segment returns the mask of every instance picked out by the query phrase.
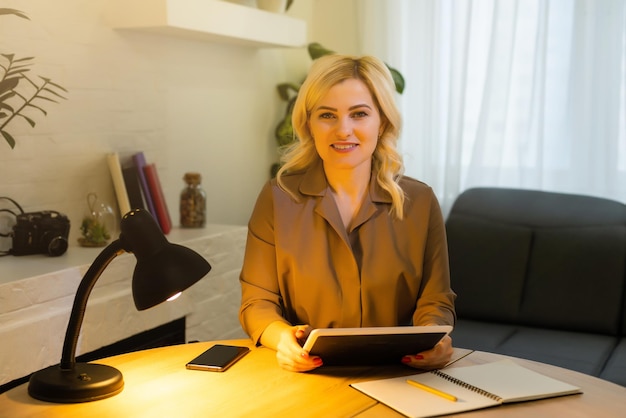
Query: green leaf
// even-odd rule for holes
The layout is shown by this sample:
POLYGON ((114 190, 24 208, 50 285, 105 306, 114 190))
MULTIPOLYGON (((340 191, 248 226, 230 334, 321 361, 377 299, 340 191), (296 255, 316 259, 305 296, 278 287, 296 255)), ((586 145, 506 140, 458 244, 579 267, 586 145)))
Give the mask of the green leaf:
POLYGON ((273 163, 270 169, 270 172, 271 178, 275 178, 278 171, 281 167, 281 164, 279 163, 273 163))
MULTIPOLYGON (((4 73, 0 79, 0 121, 0 132, 12 149, 15 145, 15 140, 7 131, 3 130, 6 125, 12 121, 14 117, 18 116, 24 119, 32 127, 36 126, 35 120, 28 116, 22 114, 22 110, 29 108, 35 108, 47 116, 46 110, 38 104, 32 103, 40 100, 55 103, 60 103, 55 99, 67 99, 60 92, 69 92, 65 88, 45 77, 40 77, 43 82, 34 82, 29 76, 30 67, 35 57, 24 57, 16 59, 14 54, 0 54, 4 60, 0 60, 0 69, 4 69, 4 73), (15 110, 6 101, 15 96, 24 102, 15 110), (36 91, 35 93, 28 93, 31 89, 19 92, 23 80, 31 84, 36 91)), ((28 18, 22 12, 12 9, 0 8, 0 15, 13 14, 24 18, 28 18)))
POLYGON ((293 141, 293 130, 291 120, 291 115, 286 115, 276 128, 275 135, 279 146, 281 147, 287 145, 293 141))
POLYGON ((308 44, 308 50, 310 57, 314 60, 322 56, 332 54, 336 52, 331 50, 330 50, 324 47, 320 44, 316 42, 308 44))
POLYGON ((405 82, 404 78, 400 72, 386 64, 390 71, 395 85, 396 91, 401 94, 403 93, 405 86, 405 82))
POLYGON ((16 143, 14 139, 8 132, 4 131, 0 131, 7 142, 11 148, 12 149, 14 148, 16 143))
POLYGON ((289 101, 291 97, 290 92, 292 92, 297 95, 299 88, 300 87, 292 83, 282 83, 277 85, 277 88, 280 98, 285 101, 289 101))

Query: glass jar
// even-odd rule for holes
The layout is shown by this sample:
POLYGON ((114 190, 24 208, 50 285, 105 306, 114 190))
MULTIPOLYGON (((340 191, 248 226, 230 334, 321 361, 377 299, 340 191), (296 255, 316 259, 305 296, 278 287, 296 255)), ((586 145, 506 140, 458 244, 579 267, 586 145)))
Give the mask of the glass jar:
POLYGON ((99 202, 98 197, 96 193, 89 193, 87 196, 87 208, 80 227, 81 235, 78 239, 79 244, 84 247, 101 247, 108 244, 116 228, 116 220, 114 212, 110 205, 105 202, 99 202))
POLYGON ((197 228, 204 226, 206 217, 206 195, 200 184, 201 182, 201 174, 194 172, 189 172, 184 175, 183 179, 187 185, 182 191, 180 197, 180 224, 182 227, 197 228))

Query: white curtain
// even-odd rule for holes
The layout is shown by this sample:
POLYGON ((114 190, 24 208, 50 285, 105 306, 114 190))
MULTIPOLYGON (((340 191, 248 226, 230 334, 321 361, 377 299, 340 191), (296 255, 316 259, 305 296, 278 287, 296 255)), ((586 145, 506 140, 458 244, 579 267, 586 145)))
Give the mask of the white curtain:
POLYGON ((374 54, 402 72, 406 80, 406 91, 398 97, 404 119, 401 147, 407 167, 406 174, 430 184, 439 196, 445 214, 460 191, 476 186, 514 187, 593 195, 626 202, 626 0, 358 0, 357 4, 363 53, 374 54))

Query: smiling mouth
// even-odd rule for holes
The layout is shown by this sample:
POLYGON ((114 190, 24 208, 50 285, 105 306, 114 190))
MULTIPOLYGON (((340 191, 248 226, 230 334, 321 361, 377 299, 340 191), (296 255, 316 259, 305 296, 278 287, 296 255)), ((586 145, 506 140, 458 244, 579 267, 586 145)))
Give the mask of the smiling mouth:
POLYGON ((331 146, 336 149, 339 150, 347 150, 358 147, 357 146, 357 144, 332 144, 331 146))

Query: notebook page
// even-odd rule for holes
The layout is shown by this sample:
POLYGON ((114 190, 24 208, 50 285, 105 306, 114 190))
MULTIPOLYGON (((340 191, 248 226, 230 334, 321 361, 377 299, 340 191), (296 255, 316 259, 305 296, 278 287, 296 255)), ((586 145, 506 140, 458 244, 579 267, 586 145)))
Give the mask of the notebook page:
POLYGON ((429 417, 473 410, 499 405, 499 402, 471 391, 430 373, 364 382, 351 384, 352 387, 388 406, 408 417, 414 418, 429 417), (458 398, 456 402, 448 400, 408 384, 406 379, 412 379, 447 393, 452 394, 458 398))
POLYGON ((510 360, 506 359, 490 363, 465 367, 446 369, 442 370, 443 373, 497 395, 502 398, 504 403, 531 400, 570 394, 581 393, 580 388, 533 371, 517 364, 510 360))

